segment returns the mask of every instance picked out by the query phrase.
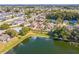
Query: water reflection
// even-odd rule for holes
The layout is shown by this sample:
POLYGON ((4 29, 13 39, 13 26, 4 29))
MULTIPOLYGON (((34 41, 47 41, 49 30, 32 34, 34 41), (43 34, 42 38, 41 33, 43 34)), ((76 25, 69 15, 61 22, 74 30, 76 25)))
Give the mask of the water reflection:
POLYGON ((35 36, 30 38, 33 40, 36 40, 38 38, 35 36))

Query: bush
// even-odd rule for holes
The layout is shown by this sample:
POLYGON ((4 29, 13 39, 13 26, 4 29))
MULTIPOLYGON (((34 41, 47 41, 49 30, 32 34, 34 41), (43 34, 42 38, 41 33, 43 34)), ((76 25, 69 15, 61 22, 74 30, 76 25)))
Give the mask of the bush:
POLYGON ((8 24, 2 24, 0 27, 0 29, 4 29, 2 30, 7 29, 11 26, 8 24))
POLYGON ((24 36, 25 35, 29 32, 27 31, 30 31, 30 28, 26 27, 23 27, 21 31, 20 29, 20 35, 24 36))
POLYGON ((18 32, 16 30, 10 29, 6 31, 6 34, 11 35, 9 36, 14 37, 18 35, 18 32))

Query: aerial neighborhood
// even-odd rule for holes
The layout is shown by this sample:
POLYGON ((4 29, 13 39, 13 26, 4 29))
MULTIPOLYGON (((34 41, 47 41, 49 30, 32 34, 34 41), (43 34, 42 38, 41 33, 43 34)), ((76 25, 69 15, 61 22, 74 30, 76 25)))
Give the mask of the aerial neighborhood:
POLYGON ((46 7, 42 6, 0 6, 0 46, 3 45, 4 45, 3 47, 9 44, 8 43, 10 44, 11 41, 11 44, 17 40, 18 41, 21 39, 16 40, 18 39, 13 39, 18 37, 21 38, 26 35, 31 31, 37 33, 38 33, 38 32, 42 34, 42 33, 44 34, 43 32, 45 32, 45 34, 49 36, 52 37, 53 37, 53 39, 59 40, 63 40, 71 42, 77 42, 78 44, 79 40, 79 35, 78 37, 79 33, 79 7, 69 6, 70 7, 66 6, 52 6, 48 7, 44 6, 46 7))

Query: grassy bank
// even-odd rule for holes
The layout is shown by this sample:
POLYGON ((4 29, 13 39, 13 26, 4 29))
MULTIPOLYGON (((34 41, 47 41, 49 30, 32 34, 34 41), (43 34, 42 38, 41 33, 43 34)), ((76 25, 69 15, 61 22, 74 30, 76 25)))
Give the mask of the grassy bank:
POLYGON ((12 39, 11 38, 11 42, 10 40, 6 45, 4 45, 3 49, 0 49, 0 53, 3 54, 7 52, 14 47, 23 41, 27 38, 31 37, 31 36, 44 37, 49 38, 49 36, 45 34, 37 33, 35 33, 31 31, 29 31, 25 36, 21 36, 15 37, 12 39))

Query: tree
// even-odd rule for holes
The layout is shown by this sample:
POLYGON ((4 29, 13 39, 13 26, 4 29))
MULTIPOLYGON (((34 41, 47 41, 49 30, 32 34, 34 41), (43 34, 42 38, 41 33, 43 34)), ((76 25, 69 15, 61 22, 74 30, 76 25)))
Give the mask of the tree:
POLYGON ((23 27, 21 31, 20 29, 20 35, 24 36, 25 35, 30 31, 30 28, 27 27, 23 27))
POLYGON ((46 19, 51 19, 52 18, 50 14, 48 14, 47 16, 46 14, 46 19))
POLYGON ((71 32, 65 27, 64 26, 61 30, 60 35, 62 36, 63 40, 68 41, 69 41, 68 38, 71 34, 71 32))
POLYGON ((31 19, 31 15, 27 15, 28 20, 30 17, 31 19))
POLYGON ((17 13, 19 12, 19 9, 15 9, 14 12, 17 13))
POLYGON ((69 41, 73 42, 71 41, 75 42, 79 42, 79 29, 78 28, 74 28, 76 29, 72 29, 74 30, 72 31, 70 36, 69 37, 69 41))
POLYGON ((62 20, 59 16, 56 21, 57 24, 62 23, 63 23, 63 18, 62 20))
POLYGON ((24 12, 26 14, 24 15, 29 15, 33 12, 29 10, 24 12))
POLYGON ((60 30, 56 29, 54 30, 49 33, 51 38, 53 38, 55 40, 59 40, 60 36, 59 32, 60 34, 60 30))
POLYGON ((16 30, 10 29, 6 31, 7 32, 4 32, 12 37, 14 37, 18 35, 18 32, 16 30))
POLYGON ((53 38, 55 40, 64 40, 68 41, 67 37, 68 38, 70 34, 70 33, 64 26, 63 28, 57 29, 57 28, 49 33, 51 38, 53 38))
POLYGON ((8 24, 2 24, 0 27, 0 29, 4 29, 2 30, 10 28, 10 25, 8 24))
POLYGON ((6 8, 5 12, 9 12, 12 11, 8 8, 6 8))

